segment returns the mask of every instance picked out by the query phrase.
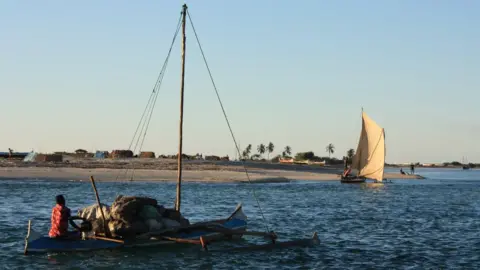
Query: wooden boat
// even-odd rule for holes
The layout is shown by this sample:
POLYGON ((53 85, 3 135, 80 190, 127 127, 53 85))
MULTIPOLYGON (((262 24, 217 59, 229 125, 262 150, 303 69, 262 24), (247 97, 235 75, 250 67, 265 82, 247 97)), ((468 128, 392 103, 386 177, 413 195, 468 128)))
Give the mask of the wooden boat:
MULTIPOLYGON (((126 239, 109 237, 109 230, 106 225, 105 231, 107 235, 97 235, 93 237, 83 239, 79 236, 64 239, 52 238, 43 236, 31 229, 31 221, 29 221, 27 236, 25 242, 25 254, 32 252, 48 252, 85 251, 129 247, 137 247, 158 246, 177 243, 201 245, 206 251, 208 244, 215 241, 224 240, 241 237, 245 235, 263 237, 269 239, 271 243, 260 247, 270 248, 275 247, 284 247, 300 245, 309 245, 319 243, 318 236, 315 232, 312 238, 283 242, 277 242, 277 236, 275 232, 269 231, 268 226, 266 232, 247 231, 247 218, 240 205, 228 218, 221 220, 206 221, 194 224, 184 227, 178 227, 156 232, 150 232, 146 234, 137 236, 133 239, 126 239)), ((185 36, 186 18, 188 13, 186 4, 184 3, 181 14, 181 24, 178 24, 174 39, 182 26, 182 62, 180 96, 180 116, 178 157, 178 174, 175 206, 175 210, 180 212, 181 202, 182 172, 182 159, 183 153, 182 149, 183 139, 183 112, 185 68, 185 36)), ((98 205, 101 205, 93 177, 91 177, 92 184, 94 189, 98 205)), ((240 155, 240 151, 232 132, 238 154, 240 155)), ((247 178, 250 181, 245 164, 244 165, 247 178)), ((104 222, 105 220, 101 206, 100 208, 104 222)), ((198 38, 194 28, 192 27, 196 37, 198 38)), ((188 16, 191 24, 194 25, 189 16, 188 16)), ((169 53, 165 63, 168 62, 169 53)), ((266 221, 262 212, 262 218, 266 221)), ((254 248, 259 246, 245 248, 254 248)), ((224 111, 224 115, 228 122, 224 111)), ((170 50, 173 46, 173 41, 170 50)), ((217 96, 220 102, 220 97, 217 96)))
POLYGON ((218 220, 193 224, 189 226, 156 232, 151 232, 133 239, 116 239, 104 237, 95 237, 82 239, 81 234, 64 239, 51 238, 47 236, 43 236, 31 229, 31 222, 29 222, 25 248, 25 253, 65 252, 78 251, 88 251, 104 249, 112 249, 126 247, 149 247, 166 245, 178 243, 189 243, 193 240, 203 237, 214 238, 217 240, 223 236, 228 236, 241 237, 246 232, 247 224, 247 218, 242 209, 240 204, 231 216, 223 220, 218 220))
POLYGON ((352 171, 356 171, 356 174, 341 177, 341 183, 364 183, 368 179, 374 180, 376 182, 383 182, 384 168, 386 152, 385 143, 385 134, 384 129, 374 122, 362 109, 362 129, 356 152, 353 157, 351 167, 352 171))
POLYGON ((310 161, 309 159, 308 163, 309 165, 313 165, 326 166, 326 161, 310 161))
POLYGON ((294 163, 294 159, 292 158, 289 159, 285 158, 279 158, 279 163, 286 164, 292 164, 294 163))

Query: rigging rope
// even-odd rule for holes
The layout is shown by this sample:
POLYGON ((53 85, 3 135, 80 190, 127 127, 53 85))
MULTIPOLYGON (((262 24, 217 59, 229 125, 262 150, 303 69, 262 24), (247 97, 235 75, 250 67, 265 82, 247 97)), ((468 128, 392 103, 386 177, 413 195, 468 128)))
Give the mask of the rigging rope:
MULTIPOLYGON (((208 64, 202 47, 200 42, 192 20, 189 12, 187 9, 187 14, 194 33, 196 39, 198 44, 205 64, 210 78, 218 100, 222 111, 230 132, 232 138, 234 142, 238 155, 241 156, 240 150, 238 145, 234 134, 228 118, 222 102, 211 72, 208 64)), ((254 188, 252 188, 252 192, 260 211, 267 232, 270 232, 269 228, 268 223, 265 217, 261 206, 259 200, 257 196, 254 188)), ((252 184, 245 162, 241 158, 242 165, 249 183, 252 184)))
MULTIPOLYGON (((146 135, 158 96, 159 91, 162 83, 165 72, 175 41, 180 29, 181 25, 181 20, 182 16, 180 14, 178 21, 175 33, 172 40, 168 53, 161 70, 158 76, 149 99, 139 122, 137 126, 136 130, 130 143, 128 149, 130 150, 132 149, 132 145, 136 137, 137 139, 134 148, 132 152, 136 152, 142 132, 143 134, 143 138, 138 151, 141 151, 146 135), (140 125, 142 127, 139 132, 140 125)), ((131 179, 132 181, 134 177, 135 168, 133 165, 131 179)), ((129 169, 126 167, 124 177, 127 175, 129 169)), ((119 172, 116 178, 117 182, 121 173, 122 172, 119 172)))

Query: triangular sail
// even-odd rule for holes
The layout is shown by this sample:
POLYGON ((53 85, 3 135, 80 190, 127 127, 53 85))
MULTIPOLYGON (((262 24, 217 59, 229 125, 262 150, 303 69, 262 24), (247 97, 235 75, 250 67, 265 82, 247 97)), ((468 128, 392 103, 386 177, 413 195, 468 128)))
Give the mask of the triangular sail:
POLYGON ((362 112, 362 129, 357 149, 352 161, 352 169, 358 170, 358 176, 381 181, 383 180, 384 168, 386 151, 385 148, 385 138, 384 129, 377 125, 366 113, 362 112))

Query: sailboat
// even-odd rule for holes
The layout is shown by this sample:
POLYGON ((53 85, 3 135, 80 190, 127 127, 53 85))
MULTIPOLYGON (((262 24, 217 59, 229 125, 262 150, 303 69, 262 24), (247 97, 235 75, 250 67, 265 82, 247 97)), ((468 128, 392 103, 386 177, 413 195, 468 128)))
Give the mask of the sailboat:
MULTIPOLYGON (((271 240, 270 244, 246 246, 241 249, 251 249, 298 246, 307 246, 319 243, 318 236, 315 232, 311 238, 282 242, 277 241, 278 235, 267 226, 265 231, 247 231, 247 218, 240 203, 233 213, 224 219, 204 221, 185 226, 171 228, 139 235, 132 239, 112 238, 105 227, 105 235, 96 235, 91 237, 58 239, 43 236, 31 228, 31 219, 28 223, 28 231, 26 236, 24 253, 87 251, 118 248, 145 247, 159 246, 173 244, 189 244, 200 245, 204 250, 208 250, 207 245, 213 242, 223 240, 229 240, 242 237, 246 235, 262 237, 271 240)), ((187 14, 198 42, 197 35, 186 6, 184 3, 174 40, 181 26, 182 30, 182 60, 180 94, 180 116, 178 157, 178 175, 176 191, 175 210, 181 212, 181 199, 182 177, 183 117, 186 38, 185 31, 187 14)), ((91 179, 98 205, 101 206, 94 180, 92 175, 91 179)), ((69 223, 77 229, 81 227, 75 225, 72 218, 69 223)), ((239 154, 240 151, 232 132, 236 148, 239 154)), ((247 178, 249 179, 247 170, 244 165, 247 178)), ((99 207, 103 217, 103 209, 99 207)))
POLYGON ((372 120, 362 109, 362 128, 360 137, 355 155, 353 157, 351 167, 352 172, 357 172, 353 175, 342 175, 341 180, 342 183, 362 183, 366 181, 366 179, 371 179, 377 182, 383 182, 384 168, 386 152, 385 143, 385 130, 372 120))

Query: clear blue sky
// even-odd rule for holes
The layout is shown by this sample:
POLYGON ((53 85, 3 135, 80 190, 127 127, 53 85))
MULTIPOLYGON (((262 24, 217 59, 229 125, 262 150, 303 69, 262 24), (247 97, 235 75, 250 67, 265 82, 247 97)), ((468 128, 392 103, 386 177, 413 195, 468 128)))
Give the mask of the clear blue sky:
MULTIPOLYGON (((249 144, 274 142, 278 150, 289 144, 294 152, 312 150, 318 155, 325 155, 325 145, 333 142, 340 158, 348 148, 356 148, 361 126, 360 113, 361 107, 386 130, 387 162, 439 162, 466 158, 480 163, 480 74, 480 1, 417 1, 188 1, 189 9, 235 132, 242 148, 249 144)), ((0 150, 5 151, 9 147, 19 151, 57 151, 81 148, 109 150, 127 147, 168 50, 183 1, 5 1, 0 1, 0 93, 2 104, 0 150)), ((192 33, 188 27, 185 116, 185 153, 232 154, 234 147, 192 33)), ((167 154, 175 154, 177 145, 180 66, 180 47, 177 42, 168 68, 144 149, 167 154)))

